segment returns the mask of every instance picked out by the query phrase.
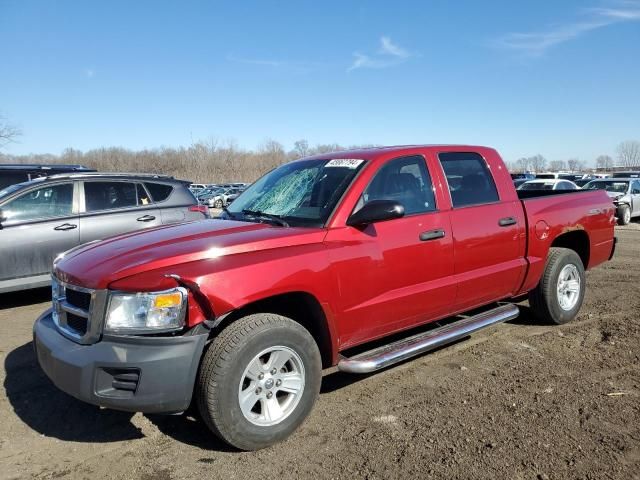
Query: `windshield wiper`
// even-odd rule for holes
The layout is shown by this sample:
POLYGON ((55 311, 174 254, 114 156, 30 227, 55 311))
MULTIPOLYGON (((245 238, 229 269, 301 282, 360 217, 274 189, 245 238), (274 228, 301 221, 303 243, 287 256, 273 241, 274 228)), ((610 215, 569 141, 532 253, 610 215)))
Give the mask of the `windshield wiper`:
POLYGON ((243 209, 242 213, 258 219, 263 219, 272 221, 281 226, 285 227, 289 227, 289 224, 279 215, 259 211, 255 211, 247 209, 243 209))

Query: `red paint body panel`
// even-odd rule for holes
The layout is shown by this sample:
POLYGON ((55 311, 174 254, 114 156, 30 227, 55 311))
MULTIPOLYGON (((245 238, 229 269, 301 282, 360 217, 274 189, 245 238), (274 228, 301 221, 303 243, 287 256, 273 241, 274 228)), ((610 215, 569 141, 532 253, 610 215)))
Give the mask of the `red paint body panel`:
MULTIPOLYGON (((56 264, 56 274, 64 281, 90 288, 136 291, 162 290, 176 285, 166 274, 176 274, 199 285, 216 317, 262 299, 292 292, 304 292, 316 298, 324 311, 330 335, 334 362, 340 350, 479 306, 527 292, 538 284, 550 244, 561 234, 580 229, 588 235, 590 248, 589 269, 609 259, 613 243, 613 205, 604 191, 579 192, 520 201, 507 170, 495 149, 469 146, 409 146, 334 153, 333 158, 357 158, 368 160, 341 200, 324 228, 289 228, 226 220, 211 220, 161 227, 107 239, 71 252, 56 264), (394 158, 420 154, 426 163, 434 186, 437 211, 413 215, 356 229, 345 224, 363 191, 380 167, 394 158), (477 152, 484 158, 496 184, 501 201, 490 204, 453 209, 446 179, 437 157, 439 152, 466 152, 477 152), (446 236, 435 241, 420 242, 419 233, 442 228, 446 236), (514 217, 517 225, 498 227, 499 218, 514 217)), ((188 324, 193 326, 206 318, 192 297, 189 301, 188 324)))

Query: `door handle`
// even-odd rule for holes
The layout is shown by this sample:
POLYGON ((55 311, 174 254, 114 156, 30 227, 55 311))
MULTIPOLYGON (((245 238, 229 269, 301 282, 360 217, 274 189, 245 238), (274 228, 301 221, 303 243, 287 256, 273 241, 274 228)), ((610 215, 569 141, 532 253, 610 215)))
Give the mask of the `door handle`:
POLYGON ((64 224, 54 227, 54 230, 59 231, 63 231, 75 229, 77 228, 77 225, 73 224, 65 223, 64 224))
POLYGON ((500 219, 498 223, 500 227, 504 227, 514 225, 518 222, 517 221, 514 217, 506 217, 501 219, 500 219))
POLYGON ((155 220, 156 217, 151 215, 144 215, 144 216, 137 218, 137 221, 143 222, 147 222, 155 220))
POLYGON ((432 230, 420 233, 419 237, 420 241, 428 241, 443 238, 445 237, 445 231, 442 229, 436 229, 432 230))

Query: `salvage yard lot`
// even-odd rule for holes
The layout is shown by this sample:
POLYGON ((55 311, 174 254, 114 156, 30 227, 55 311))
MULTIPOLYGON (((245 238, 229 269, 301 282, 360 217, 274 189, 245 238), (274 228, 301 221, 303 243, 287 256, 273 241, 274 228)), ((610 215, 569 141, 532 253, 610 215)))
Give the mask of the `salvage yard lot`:
POLYGON ((49 305, 48 289, 0 295, 0 376, 4 386, 0 401, 0 478, 86 478, 177 479, 202 477, 230 479, 261 478, 403 478, 412 477, 457 478, 640 478, 640 226, 635 223, 615 230, 620 242, 614 260, 588 273, 588 288, 583 309, 575 322, 559 327, 535 324, 524 306, 519 320, 478 333, 466 341, 367 377, 350 376, 333 371, 326 372, 319 401, 309 419, 288 441, 263 451, 239 453, 217 441, 194 416, 148 416, 103 410, 82 403, 57 390, 38 368, 32 351, 31 328, 35 317, 49 305))

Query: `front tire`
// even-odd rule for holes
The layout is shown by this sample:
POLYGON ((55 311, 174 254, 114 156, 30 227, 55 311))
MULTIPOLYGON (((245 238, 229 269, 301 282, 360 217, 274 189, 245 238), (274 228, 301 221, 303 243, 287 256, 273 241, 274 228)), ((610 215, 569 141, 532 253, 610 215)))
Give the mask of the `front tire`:
POLYGON ((540 320, 547 323, 564 324, 575 318, 582 305, 586 286, 583 262, 576 252, 571 249, 552 247, 549 252, 543 274, 537 287, 529 293, 529 302, 535 316, 540 320))
POLYGON ((619 225, 627 225, 630 223, 631 219, 631 210, 629 206, 627 205, 622 205, 618 207, 617 216, 619 225))
POLYGON ((256 450, 267 447, 285 439, 301 425, 310 412, 319 393, 321 381, 321 358, 317 344, 308 331, 299 324, 288 318, 273 314, 253 314, 238 320, 227 327, 214 339, 203 357, 196 387, 196 400, 201 415, 208 427, 224 441, 241 450, 256 450))

